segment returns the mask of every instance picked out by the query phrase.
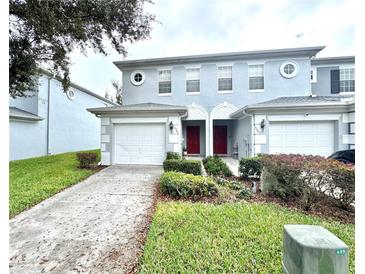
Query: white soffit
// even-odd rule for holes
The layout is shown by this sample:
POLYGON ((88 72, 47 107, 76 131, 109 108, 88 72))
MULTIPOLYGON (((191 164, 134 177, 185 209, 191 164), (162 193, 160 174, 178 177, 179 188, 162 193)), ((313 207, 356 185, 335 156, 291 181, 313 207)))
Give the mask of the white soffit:
POLYGON ((218 105, 212 110, 211 115, 211 119, 231 119, 230 115, 234 112, 238 110, 238 107, 235 106, 226 102, 225 102, 222 104, 218 105))

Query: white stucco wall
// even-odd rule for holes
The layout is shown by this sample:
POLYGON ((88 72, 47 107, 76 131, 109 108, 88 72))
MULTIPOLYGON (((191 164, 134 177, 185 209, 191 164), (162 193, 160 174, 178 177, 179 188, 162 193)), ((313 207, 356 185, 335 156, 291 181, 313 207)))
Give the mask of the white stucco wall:
MULTIPOLYGON (((105 106, 105 102, 97 98, 79 90, 74 89, 76 96, 74 100, 70 100, 63 91, 59 81, 51 79, 50 114, 49 147, 49 154, 57 154, 67 152, 94 149, 100 148, 100 119, 86 110, 87 108, 100 107, 105 106)), ((27 99, 32 108, 38 104, 38 109, 35 113, 44 118, 42 121, 30 122, 9 120, 10 138, 10 147, 9 156, 10 160, 15 160, 47 155, 47 119, 48 97, 48 80, 46 76, 41 76, 38 94, 34 97, 23 99, 13 99, 9 100, 9 105, 29 111, 26 107, 21 107, 28 104, 26 102, 27 99), (33 103, 37 98, 37 104, 33 103)))

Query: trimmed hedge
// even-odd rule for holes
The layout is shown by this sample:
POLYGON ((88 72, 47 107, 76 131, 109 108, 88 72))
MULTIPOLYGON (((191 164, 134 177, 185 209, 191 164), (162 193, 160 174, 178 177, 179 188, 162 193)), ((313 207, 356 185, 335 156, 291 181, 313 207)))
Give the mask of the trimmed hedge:
POLYGON ((263 173, 261 180, 264 194, 273 194, 285 200, 293 198, 299 199, 305 209, 308 210, 324 195, 333 199, 339 207, 346 209, 350 208, 355 199, 355 168, 353 165, 345 164, 333 159, 329 159, 319 156, 310 156, 290 154, 291 155, 280 154, 278 155, 266 155, 262 156, 263 173))
POLYGON ((171 196, 176 197, 182 197, 205 196, 212 196, 218 194, 218 189, 216 184, 212 178, 208 177, 200 176, 196 176, 191 174, 187 174, 180 172, 165 172, 160 178, 160 185, 162 192, 171 196))
POLYGON ((197 160, 177 160, 171 159, 173 160, 165 160, 163 163, 163 167, 165 172, 169 171, 173 171, 186 173, 196 175, 202 175, 202 172, 201 161, 197 160))
POLYGON ((262 168, 261 157, 257 156, 253 157, 241 158, 239 162, 239 172, 241 177, 245 179, 248 179, 254 177, 260 177, 262 168))
POLYGON ((181 154, 177 152, 173 152, 169 151, 168 153, 167 151, 166 160, 180 160, 182 159, 181 154))
POLYGON ((203 163, 206 171, 209 175, 220 176, 229 177, 233 175, 233 174, 227 165, 222 159, 217 156, 207 156, 209 157, 203 159, 203 163))
POLYGON ((98 155, 97 153, 89 152, 78 152, 80 153, 76 153, 76 157, 78 162, 79 162, 79 167, 82 168, 91 168, 95 166, 97 164, 98 160, 98 155))

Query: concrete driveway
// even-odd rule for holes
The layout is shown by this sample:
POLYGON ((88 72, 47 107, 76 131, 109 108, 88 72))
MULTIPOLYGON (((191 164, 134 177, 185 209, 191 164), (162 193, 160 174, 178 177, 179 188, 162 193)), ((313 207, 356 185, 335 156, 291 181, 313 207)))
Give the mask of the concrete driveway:
POLYGON ((10 220, 10 273, 123 273, 130 270, 136 261, 142 246, 141 239, 148 223, 148 217, 152 209, 154 198, 155 183, 162 171, 162 167, 152 166, 111 166, 86 179, 82 182, 46 200, 27 211, 20 214, 10 220))

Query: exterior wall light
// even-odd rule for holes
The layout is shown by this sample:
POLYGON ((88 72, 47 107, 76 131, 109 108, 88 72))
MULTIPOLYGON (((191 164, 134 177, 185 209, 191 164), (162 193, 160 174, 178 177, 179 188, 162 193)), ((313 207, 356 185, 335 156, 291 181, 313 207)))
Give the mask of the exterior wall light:
POLYGON ((266 124, 266 123, 265 119, 261 119, 263 120, 260 122, 260 125, 261 129, 265 129, 264 128, 266 124))
POLYGON ((170 131, 172 132, 174 127, 174 125, 172 121, 170 121, 169 126, 170 131))

